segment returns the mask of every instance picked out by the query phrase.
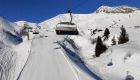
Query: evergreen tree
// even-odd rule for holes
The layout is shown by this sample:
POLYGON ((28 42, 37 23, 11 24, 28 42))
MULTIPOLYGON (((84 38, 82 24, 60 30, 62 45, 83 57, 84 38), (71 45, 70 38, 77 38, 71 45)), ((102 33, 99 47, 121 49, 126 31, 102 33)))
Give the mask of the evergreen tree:
POLYGON ((101 48, 103 44, 101 39, 102 38, 98 36, 95 49, 95 56, 98 57, 100 56, 101 52, 101 48))
POLYGON ((95 56, 97 57, 101 56, 99 55, 104 52, 107 48, 103 43, 101 39, 102 38, 98 36, 97 42, 96 43, 95 52, 95 56))
POLYGON ((101 50, 102 48, 101 53, 105 52, 108 48, 107 49, 106 45, 103 44, 101 50))
POLYGON ((104 41, 107 40, 108 40, 110 32, 108 28, 106 28, 104 32, 103 38, 104 36, 104 41))
POLYGON ((118 39, 118 44, 122 44, 128 42, 129 40, 129 36, 126 31, 124 27, 123 28, 123 24, 122 27, 119 29, 121 29, 120 36, 118 39))
POLYGON ((112 40, 112 44, 110 45, 116 45, 115 35, 112 40))

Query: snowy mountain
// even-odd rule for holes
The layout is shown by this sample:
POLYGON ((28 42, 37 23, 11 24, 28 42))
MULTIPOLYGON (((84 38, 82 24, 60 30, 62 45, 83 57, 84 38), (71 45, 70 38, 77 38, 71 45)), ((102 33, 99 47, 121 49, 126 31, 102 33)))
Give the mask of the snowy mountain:
POLYGON ((20 49, 24 49, 23 48, 19 49, 18 46, 22 41, 22 39, 20 35, 19 34, 21 28, 15 24, 9 21, 2 17, 0 17, 0 73, 1 77, 0 75, 0 80, 14 80, 16 79, 12 77, 14 76, 7 76, 10 75, 14 75, 16 78, 16 75, 14 74, 19 74, 19 72, 16 72, 20 70, 19 69, 23 67, 22 62, 22 60, 24 65, 24 62, 26 58, 26 57, 25 55, 25 59, 21 59, 20 57, 21 54, 18 53, 20 53, 24 52, 23 53, 25 52, 20 49), (21 61, 20 61, 20 65, 17 64, 19 60, 18 58, 20 58, 21 61), (18 70, 14 73, 12 70, 13 70, 16 69, 18 70), (13 48, 17 47, 16 48, 16 49, 13 48), (19 68, 14 68, 17 67, 19 68), (21 52, 20 51, 21 51, 23 52, 21 52))
POLYGON ((21 42, 22 42, 21 36, 19 35, 20 29, 20 27, 9 21, 1 17, 0 18, 0 36, 1 34, 0 42, 7 45, 8 46, 13 46, 21 42))
MULTIPOLYGON (((140 79, 140 75, 137 71, 139 70, 140 64, 138 63, 133 63, 138 61, 140 57, 138 57, 140 51, 139 46, 140 46, 139 39, 140 39, 139 34, 139 28, 135 30, 135 26, 140 26, 140 11, 139 9, 126 6, 119 6, 121 7, 112 8, 113 10, 116 14, 115 14, 111 12, 110 14, 106 13, 101 13, 103 12, 98 13, 88 14, 73 14, 73 22, 76 23, 79 31, 82 36, 70 36, 69 38, 72 40, 79 50, 75 52, 79 52, 77 54, 79 55, 89 68, 89 69, 101 78, 101 79, 106 80, 120 80, 125 79, 127 75, 127 71, 129 71, 128 75, 129 74, 131 75, 137 80, 139 80, 140 79), (91 40, 93 40, 97 38, 99 36, 103 36, 105 28, 109 28, 111 34, 109 40, 104 42, 104 44, 110 46, 109 49, 98 58, 93 58, 94 53, 96 44, 91 44, 91 40), (114 46, 111 46, 112 42, 111 41, 114 35, 117 42, 120 34, 120 27, 123 25, 125 27, 127 32, 128 32, 130 41, 128 43, 122 44, 118 44, 114 46), (97 28, 99 30, 104 30, 100 32, 98 32, 91 36, 91 31, 97 28), (125 55, 129 54, 127 53, 132 54, 134 55, 130 58, 127 58, 126 62, 124 62, 125 60, 125 55), (112 59, 113 62, 113 66, 108 66, 112 59), (138 70, 136 70, 132 69, 134 68, 138 70), (118 70, 119 72, 119 73, 117 72, 118 70), (126 13, 128 14, 123 14, 126 13)), ((49 29, 54 30, 57 24, 57 23, 62 22, 69 21, 70 19, 69 14, 62 14, 50 19, 45 21, 40 24, 46 29, 49 29)), ((71 47, 66 46, 69 48, 71 47)))
MULTIPOLYGON (((13 23, 1 17, 0 18, 0 80, 128 80, 133 80, 131 79, 127 79, 132 77, 136 80, 140 80, 140 72, 139 74, 140 67, 140 63, 137 62, 140 60, 140 41, 139 43, 140 35, 139 37, 140 32, 140 28, 135 28, 135 26, 140 26, 140 10, 137 8, 125 6, 109 7, 105 6, 101 6, 95 13, 89 14, 72 14, 73 18, 73 21, 77 26, 80 35, 75 36, 71 35, 72 36, 62 35, 56 35, 55 29, 57 24, 61 22, 67 22, 71 20, 69 14, 60 14, 52 18, 42 22, 38 24, 24 21, 20 21, 13 23), (105 52, 100 55, 100 57, 95 57, 95 50, 97 37, 100 36, 102 37, 106 28, 108 28, 110 32, 109 39, 102 42, 109 48, 105 52), (129 36, 129 42, 122 44, 117 44, 113 46, 111 44, 114 36, 117 42, 120 34, 120 27, 123 25, 127 32, 129 36), (30 41, 25 37, 21 37, 19 34, 24 24, 24 23, 28 23, 29 27, 38 28, 40 34, 34 34, 31 32, 29 33, 30 41), (97 29, 94 34, 91 33, 95 30, 97 29), (22 39, 20 42, 19 38, 22 39), (92 42, 95 41, 95 43, 92 42)), ((102 40, 105 38, 101 38, 102 40)))
POLYGON ((97 13, 103 12, 108 13, 131 13, 135 11, 140 10, 140 8, 131 7, 124 5, 122 6, 114 6, 116 7, 103 6, 100 7, 94 12, 97 13))
POLYGON ((18 22, 14 22, 14 23, 22 28, 23 28, 24 24, 29 24, 27 25, 33 28, 40 28, 40 26, 36 23, 24 21, 16 21, 18 22))

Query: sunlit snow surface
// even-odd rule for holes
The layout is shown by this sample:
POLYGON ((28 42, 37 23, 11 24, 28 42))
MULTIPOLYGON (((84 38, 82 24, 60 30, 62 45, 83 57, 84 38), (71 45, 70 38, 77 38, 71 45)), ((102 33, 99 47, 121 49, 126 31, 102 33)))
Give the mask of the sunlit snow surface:
POLYGON ((140 56, 140 28, 136 29, 135 30, 134 26, 140 26, 140 11, 135 11, 134 13, 126 14, 111 14, 101 13, 95 14, 97 13, 91 14, 73 14, 73 22, 76 23, 80 34, 79 36, 68 36, 68 38, 73 39, 77 48, 72 47, 68 42, 64 40, 67 36, 59 36, 55 34, 55 30, 57 23, 65 21, 67 22, 71 20, 68 14, 61 14, 51 19, 45 21, 37 25, 36 23, 30 23, 30 27, 31 26, 38 29, 40 33, 35 35, 30 32, 30 40, 27 40, 27 37, 22 37, 23 42, 17 42, 14 38, 8 37, 8 35, 3 32, 3 29, 11 31, 12 34, 19 35, 14 32, 15 29, 18 33, 22 29, 21 26, 23 26, 24 21, 20 21, 15 23, 12 23, 0 17, 0 32, 1 30, 0 37, 0 75, 0 79, 3 80, 97 80, 101 79, 108 80, 125 80, 127 75, 132 75, 135 80, 140 80, 140 62, 139 64, 140 56), (97 38, 99 36, 103 36, 106 27, 108 27, 111 33, 108 41, 105 41, 104 44, 110 46, 108 50, 99 57, 94 59, 93 55, 95 54, 95 44, 91 44, 91 39, 97 38), (130 41, 124 44, 119 45, 111 46, 111 40, 115 35, 116 42, 120 33, 120 28, 123 24, 129 36, 130 41), (104 30, 91 36, 91 31, 88 29, 96 29, 96 28, 104 30), (128 52, 133 53, 131 57, 127 57, 126 61, 124 58, 128 52), (83 60, 84 64, 80 61, 83 60), (71 56, 72 53, 75 56, 71 56))

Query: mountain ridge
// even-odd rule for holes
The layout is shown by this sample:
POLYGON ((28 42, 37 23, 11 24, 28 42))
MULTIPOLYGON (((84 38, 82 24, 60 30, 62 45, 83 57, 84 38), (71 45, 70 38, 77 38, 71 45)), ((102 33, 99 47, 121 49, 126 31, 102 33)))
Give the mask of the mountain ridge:
POLYGON ((131 13, 135 11, 140 10, 140 8, 132 7, 126 5, 123 5, 119 6, 113 6, 115 7, 103 6, 99 7, 95 12, 95 13, 99 13, 103 12, 108 13, 131 13))

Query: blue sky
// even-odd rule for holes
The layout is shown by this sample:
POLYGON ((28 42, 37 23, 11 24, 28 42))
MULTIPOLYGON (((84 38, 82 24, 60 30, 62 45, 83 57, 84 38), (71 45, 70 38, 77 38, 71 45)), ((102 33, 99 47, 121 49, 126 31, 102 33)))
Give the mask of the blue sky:
MULTIPOLYGON (((39 23, 43 21, 56 16, 56 15, 65 13, 67 10, 71 9, 86 0, 0 0, 0 15, 4 17, 9 20, 9 21, 14 22, 21 20, 22 20, 20 4, 22 1, 22 7, 23 19, 27 21, 32 22, 39 23)), ((127 5, 132 7, 136 7, 140 8, 140 0, 88 0, 87 2, 76 8, 72 10, 74 14, 75 13, 84 14, 92 13, 98 8, 103 5, 109 6, 113 7, 111 6, 127 5)))

